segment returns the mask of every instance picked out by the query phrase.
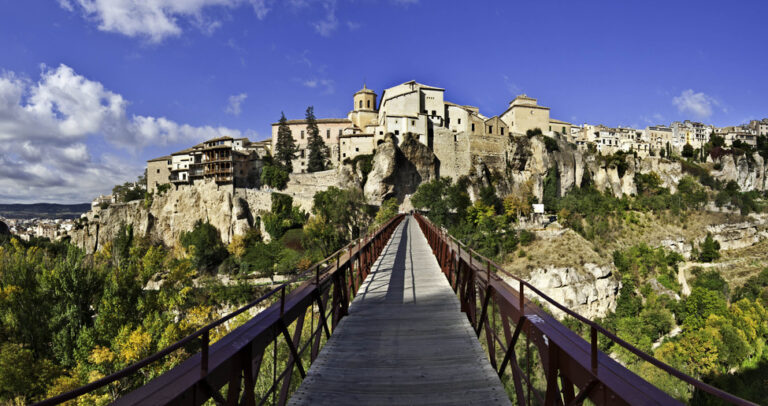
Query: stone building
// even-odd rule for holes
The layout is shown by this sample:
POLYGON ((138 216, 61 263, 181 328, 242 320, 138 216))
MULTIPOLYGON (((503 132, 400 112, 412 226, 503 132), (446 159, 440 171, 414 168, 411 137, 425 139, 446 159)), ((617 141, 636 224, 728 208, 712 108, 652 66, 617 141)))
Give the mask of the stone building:
POLYGON ((193 184, 198 181, 211 181, 220 186, 227 185, 234 187, 251 187, 259 185, 259 176, 262 165, 262 158, 270 152, 269 142, 252 142, 246 138, 234 138, 225 136, 208 140, 189 148, 175 152, 170 155, 149 160, 147 164, 147 190, 154 192, 160 184, 171 184, 177 188, 193 184))
POLYGON ((147 191, 154 193, 159 185, 169 183, 169 177, 170 179, 172 156, 163 156, 152 159, 147 162, 147 175, 146 179, 147 183, 147 191))

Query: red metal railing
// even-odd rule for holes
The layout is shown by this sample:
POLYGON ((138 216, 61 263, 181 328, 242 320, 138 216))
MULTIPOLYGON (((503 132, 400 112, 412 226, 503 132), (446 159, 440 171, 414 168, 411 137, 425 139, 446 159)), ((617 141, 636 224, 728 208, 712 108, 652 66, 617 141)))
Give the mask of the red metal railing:
POLYGON ((583 317, 557 302, 527 282, 507 272, 497 264, 470 249, 417 213, 415 216, 450 284, 459 297, 462 311, 466 314, 487 352, 492 365, 503 380, 511 368, 515 396, 518 405, 528 405, 533 400, 542 405, 561 405, 580 404, 587 398, 599 405, 682 404, 641 378, 598 349, 598 333, 658 368, 660 373, 670 374, 699 390, 736 405, 755 405, 687 375, 654 358, 619 338, 599 325, 583 317), (586 341, 525 297, 525 290, 533 292, 541 298, 590 328, 590 342, 586 341), (544 375, 542 381, 530 367, 538 356, 544 375), (518 289, 512 288, 501 276, 517 281, 518 289), (531 342, 538 351, 533 355, 530 350, 531 342), (526 344, 521 343, 521 335, 525 336, 526 344), (524 366, 519 362, 519 358, 525 359, 524 366))
POLYGON ((211 323, 168 347, 120 371, 82 387, 40 402, 36 405, 56 405, 100 389, 112 383, 131 376, 176 351, 196 343, 200 344, 200 350, 185 361, 141 387, 116 400, 115 405, 166 405, 171 404, 200 405, 212 398, 216 403, 254 405, 271 404, 284 405, 292 392, 304 377, 309 366, 316 358, 321 347, 347 312, 348 306, 397 226, 405 216, 398 215, 374 232, 360 240, 348 245, 296 277, 234 312, 211 323), (244 312, 270 300, 275 302, 247 322, 211 345, 210 341, 211 331, 244 312), (287 359, 284 366, 278 367, 281 359, 287 359), (287 356, 278 358, 280 352, 287 356))

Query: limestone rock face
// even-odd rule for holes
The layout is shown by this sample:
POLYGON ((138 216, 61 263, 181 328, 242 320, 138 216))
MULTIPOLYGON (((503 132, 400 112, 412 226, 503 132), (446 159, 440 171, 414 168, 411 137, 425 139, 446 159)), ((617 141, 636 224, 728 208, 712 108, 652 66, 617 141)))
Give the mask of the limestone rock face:
POLYGON ((373 159, 372 169, 368 176, 364 189, 364 194, 371 204, 380 204, 384 200, 391 197, 397 197, 400 202, 408 195, 413 194, 422 182, 428 182, 436 177, 437 169, 437 159, 431 150, 409 134, 406 134, 401 144, 397 146, 394 137, 388 135, 382 143, 377 146, 373 159))
MULTIPOLYGON (((262 212, 271 210, 271 196, 273 191, 268 189, 234 189, 230 186, 218 186, 212 182, 199 182, 190 186, 184 186, 176 190, 170 190, 162 195, 156 195, 148 208, 142 200, 121 204, 112 204, 106 209, 87 212, 83 227, 73 230, 70 235, 74 243, 91 254, 116 236, 122 224, 133 225, 134 235, 146 237, 170 247, 177 246, 181 232, 191 231, 197 221, 209 221, 220 233, 220 237, 225 244, 231 242, 233 236, 245 234, 250 228, 264 223, 259 221, 262 212)), ((357 186, 350 174, 335 170, 306 174, 292 174, 286 189, 278 192, 292 196, 295 204, 307 212, 311 211, 314 194, 331 186, 343 188, 357 186)), ((262 236, 269 237, 262 228, 262 236)))
MULTIPOLYGON (((768 217, 765 215, 759 215, 751 214, 748 221, 736 223, 726 223, 707 226, 707 232, 712 233, 713 239, 719 242, 722 250, 727 250, 743 248, 753 245, 768 236, 768 217)), ((699 242, 704 240, 703 236, 699 242)))
MULTIPOLYGON (((585 263, 582 268, 548 266, 534 269, 527 281, 539 289, 546 295, 583 316, 590 319, 604 316, 610 311, 615 310, 617 297, 621 284, 614 276, 610 266, 601 266, 591 263, 585 263)), ((551 311, 558 317, 562 317, 565 313, 549 305, 551 311)), ((547 304, 548 302, 539 297, 540 302, 547 304)), ((531 296, 536 297, 537 295, 531 292, 531 296)))
POLYGON ((678 183, 683 176, 681 163, 677 161, 672 161, 658 157, 644 157, 646 158, 638 159, 636 167, 636 171, 643 174, 654 172, 659 175, 662 182, 662 187, 669 188, 671 193, 676 193, 676 188, 678 183))
POLYGON ((737 156, 730 154, 724 155, 713 161, 723 166, 721 170, 712 172, 713 177, 723 182, 735 181, 739 186, 742 191, 756 190, 763 191, 768 188, 768 183, 766 180, 766 173, 767 169, 763 158, 758 152, 750 156, 743 155, 737 156))

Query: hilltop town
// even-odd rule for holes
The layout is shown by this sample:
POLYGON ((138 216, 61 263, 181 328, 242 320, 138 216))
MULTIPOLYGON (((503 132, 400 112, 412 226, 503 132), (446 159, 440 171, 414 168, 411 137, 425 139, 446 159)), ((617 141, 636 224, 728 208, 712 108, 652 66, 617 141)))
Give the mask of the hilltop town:
MULTIPOLYGON (((643 128, 609 127, 599 124, 576 125, 551 117, 550 108, 538 104, 538 99, 524 95, 516 96, 501 114, 490 117, 481 113, 477 107, 452 103, 444 99, 445 89, 410 81, 382 91, 380 100, 375 92, 365 86, 353 95, 353 108, 345 118, 318 118, 316 122, 320 135, 328 148, 327 164, 329 168, 337 168, 359 156, 371 155, 388 135, 399 145, 408 133, 433 153, 437 160, 435 176, 455 179, 468 174, 476 163, 481 162, 491 169, 503 171, 510 163, 506 150, 513 138, 537 133, 569 143, 581 151, 607 155, 622 151, 640 157, 663 157, 673 155, 704 155, 704 145, 719 136, 723 147, 756 146, 758 137, 768 135, 768 118, 752 120, 748 124, 720 127, 688 120, 643 128)), ((149 160, 147 164, 147 190, 154 191, 162 185, 172 185, 176 188, 189 186, 201 181, 211 181, 220 186, 228 185, 234 188, 261 188, 260 175, 264 157, 275 153, 280 123, 273 123, 271 140, 252 142, 246 138, 223 137, 212 139, 168 155, 149 160)), ((291 171, 298 174, 307 172, 309 135, 305 118, 285 121, 297 148, 291 171)))

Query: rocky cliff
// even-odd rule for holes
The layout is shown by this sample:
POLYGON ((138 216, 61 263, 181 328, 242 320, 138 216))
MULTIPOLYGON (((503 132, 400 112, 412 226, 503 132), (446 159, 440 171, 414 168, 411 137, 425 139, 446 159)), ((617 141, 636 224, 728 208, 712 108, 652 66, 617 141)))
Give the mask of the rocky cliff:
POLYGON ((758 152, 751 155, 744 155, 724 154, 715 159, 709 158, 709 161, 715 164, 715 168, 712 172, 713 177, 723 182, 735 181, 738 184, 742 191, 755 190, 763 191, 768 189, 768 181, 766 181, 766 172, 768 169, 762 156, 758 152))
MULTIPOLYGON (((177 246, 181 232, 190 231, 198 220, 208 221, 221 232, 222 241, 229 243, 234 235, 241 235, 258 223, 262 211, 270 211, 272 189, 234 189, 230 186, 218 186, 212 182, 199 182, 192 186, 186 186, 155 196, 148 208, 143 200, 111 205, 107 208, 89 211, 81 222, 81 227, 74 229, 70 234, 72 242, 89 252, 94 252, 116 236, 122 224, 133 225, 134 235, 144 236, 170 247, 177 246)), ((314 194, 331 186, 343 188, 356 186, 354 175, 343 167, 338 170, 333 170, 308 174, 292 174, 285 190, 279 192, 293 196, 295 204, 309 213, 314 194)))

